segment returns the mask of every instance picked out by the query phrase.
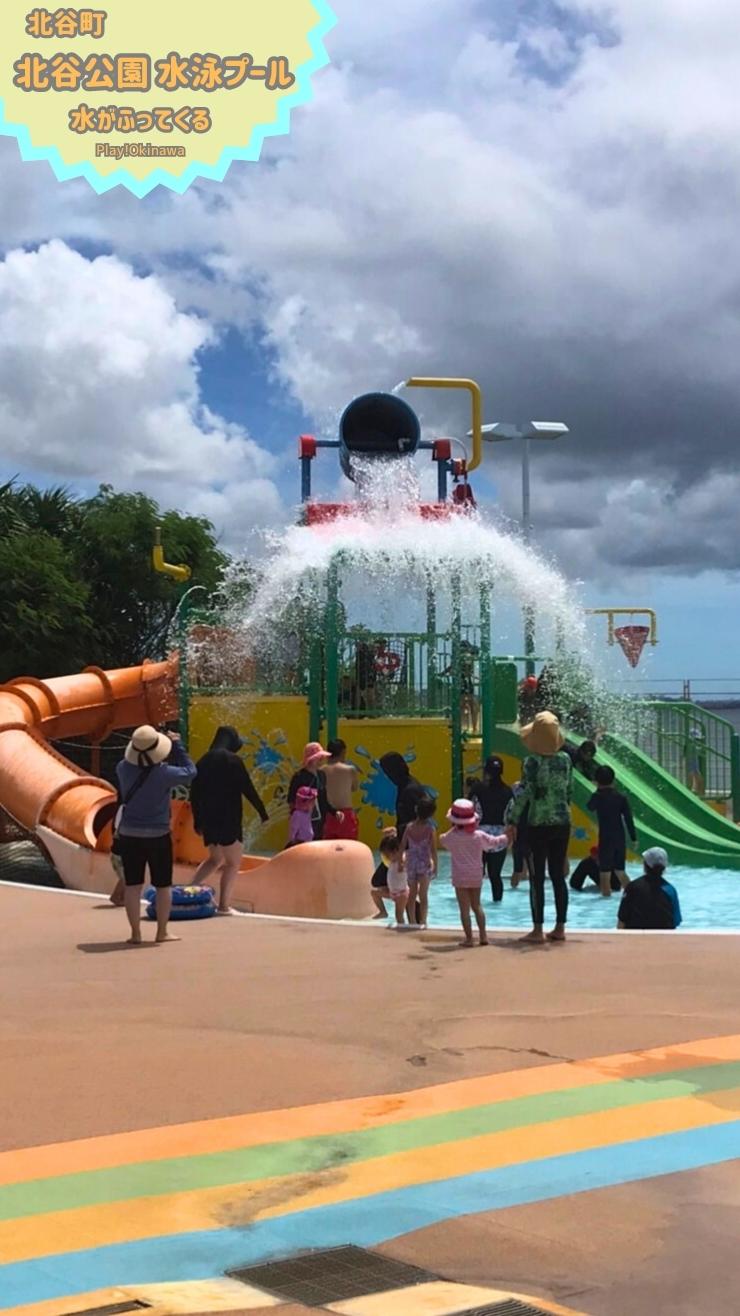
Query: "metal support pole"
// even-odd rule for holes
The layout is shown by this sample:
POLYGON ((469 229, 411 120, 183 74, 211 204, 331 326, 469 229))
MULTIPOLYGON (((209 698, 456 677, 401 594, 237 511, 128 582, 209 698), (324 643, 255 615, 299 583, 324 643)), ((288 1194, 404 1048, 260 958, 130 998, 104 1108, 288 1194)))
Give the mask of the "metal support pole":
POLYGON ((451 694, 451 778, 452 794, 455 799, 462 796, 464 783, 462 741, 461 651, 462 614, 460 575, 456 573, 452 579, 452 602, 451 665, 452 671, 451 694))
POLYGON ((493 667, 491 653, 492 640, 491 631, 491 596, 489 587, 485 584, 481 587, 480 604, 481 626, 480 663, 480 682, 482 753, 483 763, 493 752, 493 742, 496 719, 495 715, 493 681, 493 667))
POLYGON ((447 498, 447 478, 448 464, 446 460, 437 460, 438 486, 438 502, 446 502, 447 498))
POLYGON ((328 741, 336 739, 338 734, 339 657, 339 590, 340 586, 339 565, 339 555, 335 555, 331 562, 327 575, 326 644, 326 720, 328 741))
MULTIPOLYGON (((529 545, 531 538, 530 470, 530 440, 525 437, 522 441, 522 531, 525 544, 529 545)), ((533 607, 526 605, 523 610, 524 626, 524 647, 526 658, 525 670, 527 676, 535 675, 535 665, 533 658, 536 650, 535 617, 533 607)))
POLYGON ((179 655, 179 710, 179 732, 185 747, 189 749, 189 716, 191 693, 189 670, 188 635, 188 609, 187 602, 183 599, 183 604, 178 611, 177 632, 177 647, 179 655))
POLYGON ((430 575, 427 580, 426 599, 426 643, 427 647, 426 664, 427 698, 427 707, 430 712, 436 709, 437 693, 437 660, 436 647, 437 639, 436 635, 437 627, 436 599, 433 581, 430 575))
POLYGON ((301 458, 301 497, 303 503, 307 503, 311 496, 311 466, 312 458, 305 456, 301 458))
POLYGON ((740 735, 733 733, 731 741, 731 771, 732 815, 734 823, 740 822, 740 735))

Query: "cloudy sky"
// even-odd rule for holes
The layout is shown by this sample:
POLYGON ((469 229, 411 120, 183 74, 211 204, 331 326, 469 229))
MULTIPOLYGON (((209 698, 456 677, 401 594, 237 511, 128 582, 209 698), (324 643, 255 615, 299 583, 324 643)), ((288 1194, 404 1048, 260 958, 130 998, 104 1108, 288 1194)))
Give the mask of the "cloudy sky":
MULTIPOLYGON (((735 0, 617 0, 604 6, 573 0, 333 0, 339 23, 327 40, 333 64, 317 78, 315 103, 295 113, 290 137, 271 143, 260 165, 234 166, 224 185, 201 184, 180 198, 161 190, 141 202, 119 190, 100 199, 83 183, 57 184, 45 163, 21 164, 15 142, 0 139, 0 235, 0 472, 87 489, 104 480, 210 516, 232 547, 245 542, 248 529, 290 521, 297 493, 295 435, 303 430, 334 434, 338 414, 355 393, 390 387, 409 374, 473 375, 483 385, 488 419, 554 418, 568 422, 572 437, 533 454, 533 516, 538 540, 595 603, 651 604, 661 612, 663 641, 651 665, 655 677, 737 675, 740 472, 734 451, 740 399, 740 244, 736 238, 740 195, 739 8, 735 0)), ((518 456, 513 444, 490 447, 479 492, 515 520, 520 506, 518 456)), ((413 398, 430 433, 462 434, 469 422, 464 400, 433 393, 413 398)), ((336 476, 325 458, 327 489, 336 476)))

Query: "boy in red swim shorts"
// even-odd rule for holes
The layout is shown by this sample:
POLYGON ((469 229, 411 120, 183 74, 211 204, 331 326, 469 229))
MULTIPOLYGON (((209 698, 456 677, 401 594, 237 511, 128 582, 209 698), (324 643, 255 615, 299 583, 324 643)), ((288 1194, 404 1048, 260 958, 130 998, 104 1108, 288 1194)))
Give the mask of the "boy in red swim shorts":
POLYGON ((346 761, 347 745, 342 739, 336 739, 327 744, 330 758, 320 769, 325 779, 327 800, 337 812, 328 814, 324 822, 323 840, 342 839, 354 840, 358 838, 359 822, 352 803, 352 798, 359 785, 359 774, 357 769, 346 761))

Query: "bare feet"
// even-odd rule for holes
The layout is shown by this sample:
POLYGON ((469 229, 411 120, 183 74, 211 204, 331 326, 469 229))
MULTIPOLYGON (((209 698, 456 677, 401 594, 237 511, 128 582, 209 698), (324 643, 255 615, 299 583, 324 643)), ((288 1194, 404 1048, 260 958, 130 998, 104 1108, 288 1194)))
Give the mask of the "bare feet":
POLYGON ((461 948, 474 948, 474 943, 472 939, 470 940, 464 940, 459 942, 458 945, 461 948))
POLYGON ((234 910, 228 907, 224 908, 219 907, 217 911, 218 915, 223 916, 233 916, 235 912, 234 910))
POLYGON ((566 939, 566 935, 564 930, 555 929, 547 934, 547 940, 551 942, 564 942, 566 939))
POLYGON ((155 940, 155 944, 163 944, 167 942, 179 942, 181 938, 168 932, 162 936, 158 935, 155 940))
POLYGON ((479 941, 479 945, 482 946, 487 946, 490 944, 487 938, 488 937, 480 937, 479 941))
POLYGON ((533 931, 519 939, 521 943, 528 944, 545 944, 546 938, 543 932, 533 931))
POLYGON ((140 934, 136 936, 133 936, 127 940, 126 945, 131 946, 140 946, 143 944, 142 939, 140 934))

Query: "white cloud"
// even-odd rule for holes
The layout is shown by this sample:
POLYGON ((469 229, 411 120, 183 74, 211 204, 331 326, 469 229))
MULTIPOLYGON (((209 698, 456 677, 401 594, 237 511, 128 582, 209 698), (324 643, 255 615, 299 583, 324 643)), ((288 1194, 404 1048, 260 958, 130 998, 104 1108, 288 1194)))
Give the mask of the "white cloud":
POLYGON ((283 515, 279 495, 271 478, 276 460, 236 425, 230 424, 204 405, 198 384, 198 352, 214 342, 214 331, 206 320, 179 311, 171 295, 156 276, 142 278, 115 256, 88 260, 58 240, 34 252, 12 251, 0 266, 0 449, 5 467, 36 468, 54 479, 74 482, 109 482, 120 488, 141 489, 158 497, 165 505, 210 514, 233 542, 245 534, 245 527, 272 523, 283 515))
MULTIPOLYGON (((731 502, 724 497, 735 460, 734 417, 740 405, 738 377, 740 257, 735 228, 740 189, 740 104, 735 93, 740 11, 733 0, 689 0, 538 3, 428 0, 338 0, 339 24, 329 39, 334 65, 317 80, 315 104, 295 114, 290 137, 272 144, 262 165, 233 168, 225 186, 202 186, 177 199, 160 193, 143 204, 120 193, 103 198, 47 181, 47 166, 19 166, 11 172, 23 185, 5 198, 5 231, 34 238, 49 229, 109 244, 119 253, 152 262, 158 294, 175 293, 179 307, 200 307, 210 323, 227 323, 264 336, 275 357, 277 378, 329 430, 352 393, 392 385, 406 373, 472 374, 484 384, 489 416, 517 420, 548 414, 572 424, 572 453, 543 460, 541 497, 558 498, 558 515, 571 523, 551 528, 570 558, 584 538, 584 490, 597 508, 613 488, 609 529, 587 540, 595 571, 630 560, 626 541, 642 539, 658 561, 689 571, 702 562, 740 567, 731 502), (653 515, 637 515, 638 487, 651 492, 653 515), (700 531, 675 530, 689 516, 700 531), (628 530, 612 532, 614 516, 628 530)), ((176 449, 191 483, 199 444, 219 471, 242 441, 200 414, 191 337, 210 328, 169 302, 175 328, 187 338, 170 359, 153 356, 141 380, 155 454, 132 453, 124 476, 165 479, 166 462, 176 449), (157 368, 165 368, 170 391, 161 396, 157 368)), ((429 424, 458 433, 467 425, 466 404, 434 394, 416 398, 429 424)), ((113 352, 118 379, 131 344, 125 324, 113 352)))

